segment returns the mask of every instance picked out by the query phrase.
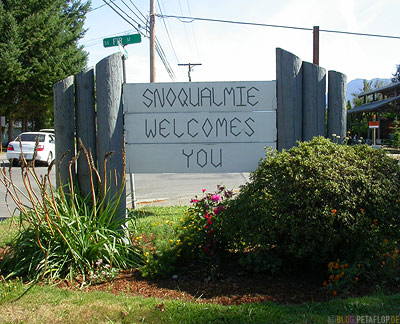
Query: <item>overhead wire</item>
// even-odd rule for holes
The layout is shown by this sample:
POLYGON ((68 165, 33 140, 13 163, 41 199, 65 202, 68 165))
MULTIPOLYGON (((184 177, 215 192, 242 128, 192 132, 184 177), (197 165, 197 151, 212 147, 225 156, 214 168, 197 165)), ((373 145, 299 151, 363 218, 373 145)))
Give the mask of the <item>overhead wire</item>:
MULTIPOLYGON (((171 80, 175 80, 175 75, 173 70, 166 56, 161 44, 156 36, 155 41, 155 47, 156 51, 162 62, 167 72, 171 79, 171 80)), ((147 28, 147 22, 143 21, 143 19, 138 16, 126 3, 125 1, 121 0, 124 4, 139 20, 141 22, 146 25, 146 32, 148 31, 147 28)), ((130 1, 131 3, 142 17, 147 20, 146 18, 140 10, 134 5, 132 1, 130 1)), ((139 25, 141 25, 131 17, 129 18, 133 20, 133 21, 139 25)), ((148 37, 148 35, 144 35, 142 36, 148 37)), ((118 8, 121 10, 123 9, 118 8)), ((123 12, 126 14, 124 11, 123 12)))
POLYGON ((116 9, 112 7, 110 3, 111 3, 116 6, 119 10, 126 14, 126 16, 127 16, 134 21, 130 16, 125 13, 122 9, 113 2, 108 3, 106 0, 102 0, 116 13, 129 24, 134 27, 136 31, 140 33, 139 29, 128 20, 122 15, 116 9))
MULTIPOLYGON (((198 59, 200 57, 198 47, 196 35, 195 31, 194 26, 195 25, 191 24, 192 34, 193 32, 193 38, 194 42, 197 55, 198 59)), ((189 14, 189 16, 193 15, 191 13, 191 10, 189 0, 186 0, 189 14)))
MULTIPOLYGON (((189 38, 187 30, 185 24, 184 26, 184 30, 187 41, 187 43, 189 46, 190 55, 193 56, 191 42, 190 43, 190 38, 189 38)), ((181 3, 181 0, 178 0, 180 11, 183 16, 183 11, 181 3)))
MULTIPOLYGON (((146 25, 146 21, 142 19, 142 18, 138 16, 138 14, 133 11, 132 8, 127 5, 124 0, 121 0, 122 3, 137 17, 137 20, 138 18, 141 23, 142 21, 142 25, 143 23, 145 27, 146 25)), ((132 1, 131 2, 132 4, 132 1)))
MULTIPOLYGON (((121 8, 113 2, 108 2, 105 0, 102 1, 107 5, 123 19, 136 29, 136 31, 141 34, 145 37, 150 37, 147 35, 143 34, 139 27, 141 27, 141 26, 136 20, 126 13, 126 11, 121 8), (131 22, 132 21, 139 26, 137 27, 131 22), (119 9, 117 10, 111 5, 115 5, 114 6, 119 9), (122 16, 121 12, 126 16, 126 17, 122 16), (127 16, 131 21, 126 18, 127 16)), ((175 75, 173 70, 166 56, 161 44, 156 37, 155 43, 155 47, 156 51, 162 62, 168 74, 172 80, 175 80, 175 75)), ((139 12, 144 18, 144 16, 136 6, 135 7, 139 12)), ((135 13, 135 16, 139 18, 139 19, 143 24, 143 19, 142 21, 135 13)), ((129 7, 123 0, 122 2, 129 8, 129 7)), ((147 23, 144 24, 147 25, 147 23)))
MULTIPOLYGON (((157 14, 157 17, 162 18, 175 18, 179 20, 184 23, 191 23, 194 21, 203 21, 224 23, 245 25, 267 27, 283 28, 290 29, 310 31, 313 31, 313 28, 299 27, 283 25, 278 25, 258 23, 238 21, 218 19, 207 18, 193 17, 182 16, 170 15, 163 15, 157 14)), ((333 30, 319 29, 320 32, 335 33, 352 35, 359 36, 379 37, 383 38, 400 39, 400 36, 386 35, 374 34, 364 33, 352 32, 333 30)))
MULTIPOLYGON (((165 20, 162 20, 165 28, 168 39, 175 57, 176 61, 179 62, 179 60, 173 44, 168 28, 165 20)), ((157 0, 157 3, 161 14, 163 14, 163 13, 159 0, 157 0)))
POLYGON ((145 16, 140 10, 133 2, 132 0, 129 0, 130 2, 134 7, 141 15, 146 21, 147 19, 145 16))
MULTIPOLYGON (((105 4, 101 5, 95 8, 88 10, 88 14, 89 13, 96 10, 101 8, 107 5, 108 4, 105 4)), ((115 0, 110 0, 112 2, 115 0)))

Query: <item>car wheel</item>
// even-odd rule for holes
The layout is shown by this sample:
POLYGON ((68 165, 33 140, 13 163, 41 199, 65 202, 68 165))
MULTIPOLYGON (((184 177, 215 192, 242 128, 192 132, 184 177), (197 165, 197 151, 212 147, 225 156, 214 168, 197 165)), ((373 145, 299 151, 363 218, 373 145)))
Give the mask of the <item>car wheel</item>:
POLYGON ((51 152, 50 151, 47 159, 47 166, 51 166, 50 165, 53 160, 53 153, 51 152))

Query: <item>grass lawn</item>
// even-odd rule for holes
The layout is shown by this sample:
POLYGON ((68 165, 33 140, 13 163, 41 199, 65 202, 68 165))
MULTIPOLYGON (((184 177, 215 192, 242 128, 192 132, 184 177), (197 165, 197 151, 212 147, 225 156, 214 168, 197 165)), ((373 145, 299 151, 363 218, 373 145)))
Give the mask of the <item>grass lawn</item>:
MULTIPOLYGON (((0 323, 186 323, 340 323, 345 323, 345 318, 336 318, 339 316, 400 316, 400 294, 388 296, 381 294, 356 298, 343 299, 339 298, 326 302, 309 302, 298 305, 279 305, 271 302, 259 304, 250 304, 235 306, 227 306, 211 304, 194 303, 176 300, 166 300, 133 296, 127 291, 117 295, 105 292, 71 291, 47 285, 38 284, 31 286, 24 284, 19 280, 8 281, 0 279, 0 323)), ((153 207, 135 211, 137 218, 135 226, 139 232, 150 232, 168 237, 174 235, 171 222, 178 222, 187 207, 153 207)), ((9 221, 0 223, 0 247, 8 244, 16 233, 9 221)), ((375 322, 369 321, 364 317, 364 323, 392 323, 381 321, 375 318, 375 322)), ((400 323, 400 318, 396 317, 394 323, 400 323)))
POLYGON ((0 222, 0 247, 2 247, 10 244, 15 236, 17 235, 18 231, 13 222, 10 218, 8 219, 0 222))

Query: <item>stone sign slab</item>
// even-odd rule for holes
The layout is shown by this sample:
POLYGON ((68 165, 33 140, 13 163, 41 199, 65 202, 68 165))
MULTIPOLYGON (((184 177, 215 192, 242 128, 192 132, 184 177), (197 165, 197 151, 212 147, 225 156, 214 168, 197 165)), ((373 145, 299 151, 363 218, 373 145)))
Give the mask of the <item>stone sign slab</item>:
POLYGON ((263 143, 276 141, 276 116, 275 112, 228 112, 224 113, 169 113, 125 114, 125 137, 126 143, 191 143, 252 142, 263 143))
POLYGON ((181 173, 249 172, 257 168, 259 159, 265 156, 265 146, 276 147, 277 132, 276 125, 276 81, 239 81, 235 82, 166 83, 125 84, 123 89, 126 150, 126 171, 134 173, 181 173))
POLYGON ((276 148, 276 143, 222 143, 220 144, 126 144, 127 164, 126 168, 128 172, 139 173, 215 173, 248 172, 257 168, 259 160, 265 156, 265 146, 276 148))
POLYGON ((125 84, 123 89, 124 103, 124 113, 163 112, 189 112, 212 111, 216 112, 233 111, 272 111, 276 110, 276 81, 246 81, 238 82, 215 82, 183 83, 139 83, 125 84))

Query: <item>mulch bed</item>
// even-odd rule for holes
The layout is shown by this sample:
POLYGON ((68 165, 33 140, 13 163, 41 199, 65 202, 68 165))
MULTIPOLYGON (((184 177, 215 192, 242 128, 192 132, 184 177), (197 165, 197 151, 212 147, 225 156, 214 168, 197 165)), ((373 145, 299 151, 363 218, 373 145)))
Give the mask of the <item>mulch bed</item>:
MULTIPOLYGON (((120 294, 167 299, 181 300, 200 303, 212 303, 226 305, 236 305, 248 303, 259 303, 271 301, 280 304, 297 304, 311 301, 318 302, 327 301, 334 298, 369 295, 375 287, 359 285, 356 291, 341 293, 336 297, 322 285, 324 278, 313 275, 297 274, 299 275, 270 275, 262 273, 254 273, 246 272, 237 267, 228 265, 216 279, 211 280, 197 267, 191 268, 181 275, 165 279, 154 280, 143 278, 138 271, 122 271, 114 281, 97 284, 84 288, 90 291, 105 291, 115 294, 120 294)), ((400 285, 384 290, 388 293, 400 293, 400 285)), ((62 287, 70 286, 63 282, 62 287)))
MULTIPOLYGON (((302 273, 295 275, 283 274, 274 276, 263 273, 255 273, 243 271, 240 267, 234 264, 226 264, 216 278, 210 278, 204 270, 198 266, 194 266, 179 275, 172 276, 166 279, 155 280, 143 278, 138 270, 122 271, 113 281, 96 284, 83 288, 87 291, 105 291, 115 294, 123 294, 127 295, 179 300, 201 303, 212 303, 226 305, 236 305, 248 303, 259 303, 271 301, 280 304, 297 304, 311 301, 318 302, 328 301, 333 298, 355 296, 361 296, 370 294, 379 287, 359 285, 356 291, 341 293, 336 297, 322 285, 324 278, 312 274, 308 275, 302 273)), ((58 283, 59 288, 79 290, 77 282, 73 285, 66 281, 58 283)), ((385 293, 400 293, 400 283, 385 288, 385 293)), ((7 251, 7 248, 0 248, 0 261, 7 251)))
POLYGON ((108 291, 114 294, 122 293, 147 297, 154 297, 166 299, 175 299, 203 303, 216 303, 226 305, 236 305, 246 303, 257 303, 269 301, 280 303, 287 303, 291 304, 309 301, 323 301, 328 300, 327 290, 322 287, 321 283, 311 282, 306 280, 301 281, 297 278, 288 277, 280 278, 270 276, 263 274, 249 274, 243 273, 224 275, 215 280, 210 280, 195 276, 191 273, 168 279, 154 280, 143 279, 138 271, 126 271, 121 273, 113 282, 94 285, 87 289, 94 290, 108 291))

